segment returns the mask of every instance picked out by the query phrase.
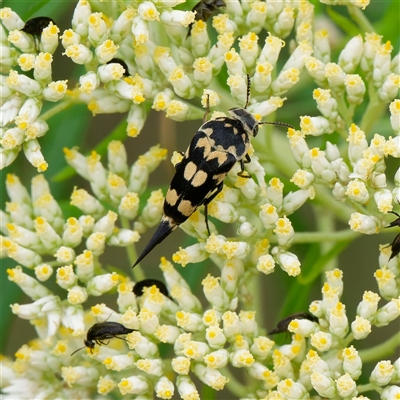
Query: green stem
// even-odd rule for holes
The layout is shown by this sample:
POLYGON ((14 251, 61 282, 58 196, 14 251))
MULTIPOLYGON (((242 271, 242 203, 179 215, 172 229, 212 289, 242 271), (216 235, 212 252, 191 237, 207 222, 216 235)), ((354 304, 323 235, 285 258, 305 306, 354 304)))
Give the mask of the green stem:
POLYGON ((51 108, 51 109, 44 113, 40 116, 40 119, 44 120, 48 120, 49 119, 60 112, 70 107, 74 102, 72 99, 68 99, 59 103, 55 106, 51 108))
MULTIPOLYGON (((346 228, 346 230, 340 230, 342 231, 330 232, 326 231, 324 232, 307 232, 295 233, 293 240, 293 243, 311 243, 330 242, 328 241, 336 242, 353 240, 359 236, 359 234, 346 228)), ((270 243, 274 243, 272 239, 270 243)))
POLYGON ((226 387, 230 392, 238 397, 245 397, 249 392, 249 388, 247 388, 240 383, 230 371, 227 367, 223 367, 220 371, 223 375, 229 379, 229 381, 226 387))
POLYGON ((359 351, 359 355, 363 363, 369 362, 381 359, 384 357, 392 355, 395 353, 395 349, 400 346, 400 332, 396 332, 395 334, 384 342, 378 345, 371 348, 359 351))
POLYGON ((370 91, 369 89, 370 95, 370 100, 368 104, 367 108, 363 114, 362 120, 360 124, 360 129, 364 131, 368 137, 368 134, 371 130, 373 125, 378 121, 383 113, 387 107, 387 103, 379 100, 374 91, 372 85, 370 91))
POLYGON ((363 393, 371 391, 376 391, 379 393, 380 393, 384 390, 377 385, 373 383, 367 383, 369 384, 359 385, 356 387, 358 393, 363 393))
MULTIPOLYGON (((137 253, 134 245, 131 245, 126 247, 128 257, 129 265, 133 265, 137 258, 137 253)), ((141 281, 145 279, 145 275, 140 265, 138 265, 132 270, 133 276, 135 281, 141 281)), ((121 224, 124 229, 131 229, 128 218, 121 217, 121 224)))
POLYGON ((347 7, 348 11, 354 22, 356 22, 361 29, 365 32, 369 32, 371 33, 376 31, 361 9, 353 5, 348 5, 347 7))

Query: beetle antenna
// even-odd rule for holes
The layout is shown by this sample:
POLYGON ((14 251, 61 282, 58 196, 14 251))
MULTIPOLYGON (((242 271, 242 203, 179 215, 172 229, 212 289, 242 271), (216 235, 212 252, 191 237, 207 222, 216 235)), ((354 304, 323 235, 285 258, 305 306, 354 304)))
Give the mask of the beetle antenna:
POLYGON ((245 110, 248 106, 249 101, 250 97, 251 87, 251 81, 250 76, 251 75, 247 74, 247 92, 246 103, 244 108, 245 110))
POLYGON ((296 128, 290 124, 282 122, 276 121, 273 122, 267 121, 263 122, 259 122, 258 125, 267 124, 279 126, 282 126, 294 129, 296 128))
POLYGON ((103 323, 108 321, 109 317, 110 318, 114 311, 111 311, 110 315, 109 315, 105 321, 103 321, 103 323))
POLYGON ((79 351, 86 347, 87 346, 82 346, 84 347, 79 348, 72 353, 71 354, 70 356, 72 356, 79 351))

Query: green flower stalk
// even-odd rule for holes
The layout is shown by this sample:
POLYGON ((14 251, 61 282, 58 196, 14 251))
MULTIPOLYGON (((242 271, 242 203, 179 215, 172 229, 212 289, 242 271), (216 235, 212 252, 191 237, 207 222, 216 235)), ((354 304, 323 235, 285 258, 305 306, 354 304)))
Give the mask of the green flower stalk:
MULTIPOLYGON (((3 399, 106 398, 213 400, 221 390, 224 398, 247 400, 342 399, 400 399, 400 359, 394 356, 400 340, 398 331, 375 346, 369 346, 370 335, 381 327, 396 324, 400 315, 400 261, 398 236, 390 243, 381 243, 375 258, 370 257, 376 288, 365 288, 356 305, 346 304, 343 295, 352 290, 342 281, 348 272, 339 266, 338 257, 350 241, 362 235, 376 235, 388 227, 397 232, 400 224, 390 219, 400 201, 400 90, 399 55, 392 54, 396 44, 376 33, 368 17, 369 0, 328 1, 331 19, 324 29, 318 29, 325 6, 307 1, 226 1, 213 5, 214 0, 203 0, 199 7, 213 7, 213 13, 197 20, 199 8, 183 0, 171 1, 96 2, 78 0, 70 25, 62 32, 52 20, 34 36, 24 30, 25 22, 11 7, 0 8, 0 169, 7 169, 5 184, 8 200, 0 213, 0 256, 11 260, 13 266, 1 272, 31 300, 23 304, 10 304, 11 312, 33 326, 38 336, 19 347, 14 357, 1 357, 1 387, 3 399), (273 115, 279 108, 298 119, 286 134, 261 131, 250 146, 244 175, 238 162, 223 179, 224 187, 207 207, 209 222, 201 206, 180 227, 189 241, 173 244, 171 261, 155 248, 166 289, 150 283, 139 294, 134 286, 146 278, 155 280, 152 269, 130 268, 136 259, 136 246, 144 247, 142 235, 158 225, 164 213, 165 189, 153 185, 151 179, 167 156, 167 151, 154 142, 143 155, 135 149, 131 162, 121 138, 107 138, 107 145, 85 153, 79 149, 80 141, 51 151, 63 153, 69 168, 82 179, 76 184, 63 183, 69 192, 68 207, 55 193, 51 180, 40 173, 53 171, 41 149, 53 117, 75 105, 84 104, 94 117, 99 114, 123 114, 127 142, 145 134, 147 117, 156 111, 177 122, 225 117, 228 109, 248 104, 247 75, 251 80, 251 95, 247 110, 260 123, 276 119, 273 115), (272 279, 273 272, 291 285, 274 304, 267 304, 256 282, 272 279), (263 319, 263 310, 275 310, 284 309, 286 339, 277 340, 263 319), (77 66, 75 72, 54 81, 57 47, 64 62, 77 66), (16 173, 21 152, 38 173, 28 182, 16 173), (307 311, 298 309, 296 294, 309 291, 319 276, 315 293, 307 311), (196 270, 196 292, 180 273, 181 267, 196 270), (317 216, 314 231, 307 232, 309 214, 303 215, 305 205, 317 216), (334 22, 352 34, 344 40, 334 27, 334 22), (103 328, 91 339, 87 331, 96 324, 103 328), (344 4, 351 19, 332 10, 344 4), (334 220, 347 224, 348 228, 335 232, 334 220), (127 329, 120 335, 109 329, 121 325, 127 329), (126 252, 129 265, 121 265, 121 252, 126 252), (117 257, 104 261, 112 248, 117 257), (305 255, 300 244, 306 243, 311 247, 305 255), (70 357, 83 343, 87 348, 70 357)), ((183 156, 176 151, 170 155, 172 167, 178 168, 183 156)))

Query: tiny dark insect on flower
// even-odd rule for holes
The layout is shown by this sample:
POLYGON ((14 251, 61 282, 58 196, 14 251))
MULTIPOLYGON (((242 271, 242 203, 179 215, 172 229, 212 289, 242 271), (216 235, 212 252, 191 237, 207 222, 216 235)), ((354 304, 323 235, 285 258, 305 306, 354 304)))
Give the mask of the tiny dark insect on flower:
POLYGON ((144 288, 148 288, 154 285, 159 289, 160 293, 170 298, 169 293, 167 288, 163 282, 155 279, 144 279, 144 280, 137 282, 134 286, 132 292, 138 297, 139 297, 143 294, 144 290, 144 288))
POLYGON ((88 331, 86 339, 84 341, 85 346, 79 348, 72 353, 71 356, 85 347, 89 348, 92 354, 95 344, 102 345, 106 345, 109 343, 105 343, 104 340, 116 338, 123 340, 127 340, 118 335, 123 335, 128 334, 134 331, 134 329, 127 328, 123 325, 116 322, 106 321, 104 322, 94 324, 88 331))
MULTIPOLYGON (((190 10, 197 13, 195 15, 195 20, 201 20, 205 22, 207 21, 214 12, 216 10, 219 8, 227 6, 223 0, 203 0, 199 2, 190 10)), ((187 36, 188 38, 191 34, 191 32, 193 25, 193 23, 189 25, 189 28, 187 36)))
POLYGON ((319 321, 317 317, 309 313, 305 312, 299 312, 301 313, 296 313, 289 316, 278 322, 277 327, 268 333, 268 335, 271 335, 280 333, 284 332, 288 332, 288 327, 291 321, 295 320, 296 319, 306 319, 310 321, 318 323, 319 321))
POLYGON ((289 124, 277 122, 258 122, 252 114, 246 110, 250 95, 250 78, 248 74, 247 95, 245 108, 233 108, 229 110, 231 117, 220 117, 205 122, 206 117, 210 111, 209 104, 205 113, 203 123, 193 138, 183 157, 182 161, 175 165, 175 174, 168 189, 164 203, 164 214, 156 231, 151 239, 136 261, 132 268, 136 266, 155 246, 161 242, 174 230, 185 221, 201 206, 205 206, 204 212, 207 229, 210 235, 207 206, 223 188, 223 182, 226 176, 236 163, 240 162, 241 170, 238 175, 242 177, 250 177, 244 171, 244 163, 252 161, 248 153, 251 138, 257 136, 259 124, 270 124, 294 128, 289 124))
POLYGON ((55 24, 55 23, 51 18, 47 17, 36 17, 27 21, 21 31, 25 31, 23 32, 33 35, 31 36, 39 37, 44 29, 51 23, 55 24))
POLYGON ((108 62, 107 63, 107 64, 116 63, 121 65, 124 69, 125 70, 123 74, 124 77, 128 77, 130 76, 129 69, 126 63, 121 59, 118 58, 114 58, 108 62))

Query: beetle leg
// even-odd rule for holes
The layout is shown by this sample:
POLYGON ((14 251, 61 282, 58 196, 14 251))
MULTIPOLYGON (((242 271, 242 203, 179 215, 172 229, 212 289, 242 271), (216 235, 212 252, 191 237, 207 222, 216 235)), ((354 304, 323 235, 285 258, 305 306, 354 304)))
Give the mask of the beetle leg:
POLYGON ((237 175, 243 178, 249 178, 251 177, 250 174, 244 171, 244 163, 248 163, 251 162, 250 156, 247 154, 246 153, 245 160, 241 159, 239 162, 241 167, 241 171, 239 171, 237 175))
POLYGON ((208 205, 221 191, 223 187, 223 182, 221 182, 216 188, 216 189, 212 194, 211 196, 206 199, 204 203, 205 209, 204 213, 206 226, 207 227, 208 235, 210 236, 211 233, 210 232, 208 221, 208 205))
POLYGON ((208 114, 210 113, 210 107, 209 94, 207 94, 207 106, 206 111, 203 117, 203 123, 206 122, 208 114))

